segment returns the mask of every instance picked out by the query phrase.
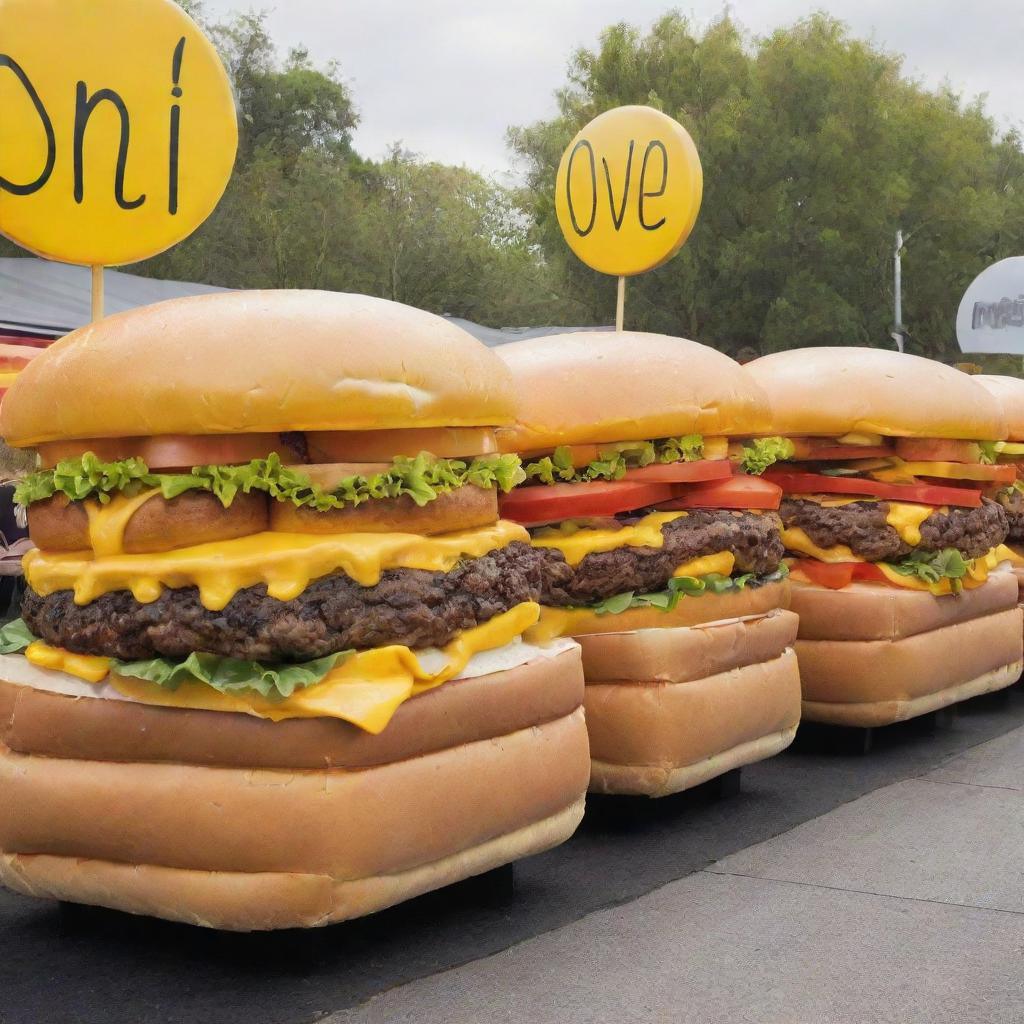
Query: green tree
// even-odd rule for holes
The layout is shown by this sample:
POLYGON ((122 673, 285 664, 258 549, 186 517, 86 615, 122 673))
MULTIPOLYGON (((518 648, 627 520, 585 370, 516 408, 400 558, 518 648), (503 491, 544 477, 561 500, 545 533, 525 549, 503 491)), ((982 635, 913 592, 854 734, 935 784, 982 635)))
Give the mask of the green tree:
POLYGON ((556 119, 509 131, 510 144, 525 162, 527 182, 523 201, 532 215, 535 239, 560 281, 559 289, 578 296, 592 321, 610 321, 615 287, 572 257, 558 232, 552 197, 556 165, 568 141, 591 117, 618 104, 647 103, 675 116, 694 135, 705 170, 705 199, 696 228, 679 257, 631 283, 626 315, 631 326, 688 335, 731 352, 748 345, 763 350, 811 344, 891 344, 891 254, 896 228, 905 228, 911 241, 904 263, 905 315, 914 349, 948 357, 955 351, 954 320, 958 301, 973 276, 988 262, 1019 250, 1024 230, 1024 154, 1017 134, 1000 135, 980 104, 965 105, 948 90, 933 92, 902 76, 900 59, 851 36, 839 22, 819 14, 758 40, 748 40, 727 14, 699 33, 678 13, 660 19, 646 35, 625 24, 604 32, 599 50, 574 53, 556 119))

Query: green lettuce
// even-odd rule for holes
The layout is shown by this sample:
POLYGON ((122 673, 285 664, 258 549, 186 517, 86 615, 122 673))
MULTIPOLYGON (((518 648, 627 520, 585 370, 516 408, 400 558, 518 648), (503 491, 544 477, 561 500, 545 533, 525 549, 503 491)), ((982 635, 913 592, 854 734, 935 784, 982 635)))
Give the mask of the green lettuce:
POLYGON ((744 443, 740 464, 744 472, 751 475, 760 475, 774 463, 792 458, 795 453, 795 447, 792 441, 787 438, 779 436, 762 438, 749 440, 744 443))
POLYGON ((946 548, 937 552, 916 550, 898 562, 890 563, 894 571, 903 576, 917 578, 926 583, 933 584, 940 582, 944 577, 950 579, 953 591, 958 592, 962 587, 961 579, 967 574, 969 563, 957 548, 946 548))
MULTIPOLYGON (((306 662, 291 664, 268 664, 196 652, 183 659, 156 658, 129 662, 111 658, 111 670, 119 675, 151 681, 173 692, 185 682, 198 680, 225 694, 241 695, 254 692, 270 700, 281 700, 292 696, 296 691, 319 683, 341 661, 351 655, 353 651, 344 651, 306 662)), ((21 618, 0 627, 0 655, 21 652, 37 639, 21 618)))
POLYGON ((29 630, 23 620, 19 618, 3 625, 0 629, 0 654, 8 654, 21 652, 37 639, 29 630))
POLYGON ((697 597, 707 593, 718 594, 742 590, 749 586, 759 586, 780 581, 788 575, 788 567, 783 563, 773 573, 762 575, 751 573, 731 576, 713 573, 700 577, 672 577, 663 591, 648 593, 625 592, 585 607, 599 614, 617 614, 633 608, 654 608, 664 611, 672 611, 684 597, 697 597))
POLYGON ((149 488, 158 488, 167 500, 194 489, 212 492, 226 508, 239 493, 263 492, 276 500, 323 511, 358 506, 367 500, 408 496, 422 507, 442 494, 468 484, 507 492, 524 478, 517 455, 480 456, 469 461, 436 458, 424 452, 413 458, 397 457, 389 468, 376 474, 348 476, 328 491, 318 486, 299 468, 285 466, 276 453, 238 466, 197 466, 187 473, 153 473, 140 458, 106 463, 90 452, 80 457, 62 461, 53 469, 33 473, 20 482, 15 491, 15 501, 23 507, 61 493, 73 500, 92 498, 107 504, 114 494, 132 495, 149 488))
POLYGON ((551 454, 524 466, 525 479, 534 479, 543 484, 621 480, 628 469, 640 468, 653 464, 668 464, 701 460, 704 454, 704 443, 701 435, 692 434, 678 437, 658 439, 653 441, 627 442, 602 446, 600 450, 600 458, 580 467, 574 467, 570 448, 565 445, 558 448, 551 454))
POLYGON ((1001 442, 989 441, 980 441, 976 443, 979 450, 979 462, 983 464, 993 464, 996 462, 1000 449, 1001 442))
POLYGON ((119 675, 147 680, 173 692, 186 682, 198 680, 225 694, 240 695, 255 692, 270 700, 282 700, 290 697, 297 691, 319 683, 342 660, 351 655, 353 651, 345 651, 303 663, 266 665, 257 662, 196 652, 181 660, 159 658, 129 662, 114 660, 111 669, 119 675))

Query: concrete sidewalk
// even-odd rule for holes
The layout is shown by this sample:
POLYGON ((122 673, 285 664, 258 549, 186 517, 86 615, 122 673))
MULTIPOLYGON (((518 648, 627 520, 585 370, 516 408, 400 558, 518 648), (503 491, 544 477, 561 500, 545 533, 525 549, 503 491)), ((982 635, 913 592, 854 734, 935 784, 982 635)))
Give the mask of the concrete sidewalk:
POLYGON ((550 1024, 657 1022, 708 1024, 962 1024, 1021 1024, 1024 1010, 1024 728, 960 754, 929 774, 881 789, 620 907, 599 912, 498 954, 385 992, 362 1006, 327 1018, 333 1024, 511 1021, 550 1024))

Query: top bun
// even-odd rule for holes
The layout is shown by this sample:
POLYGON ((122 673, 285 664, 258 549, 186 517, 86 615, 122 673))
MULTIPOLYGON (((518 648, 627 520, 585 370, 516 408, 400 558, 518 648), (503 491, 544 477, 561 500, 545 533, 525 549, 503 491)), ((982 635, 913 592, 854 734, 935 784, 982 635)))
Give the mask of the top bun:
POLYGON ((319 431, 451 426, 495 426, 512 421, 513 411, 510 376, 502 361, 467 333, 439 317, 401 304, 361 295, 308 291, 237 291, 168 301, 114 316, 78 330, 41 353, 18 377, 0 406, 0 433, 15 447, 57 440, 176 434, 199 435, 302 430, 319 431))
POLYGON ((1024 380, 1019 378, 995 375, 974 375, 971 379, 985 387, 999 402, 1007 422, 1008 433, 1006 438, 1011 441, 1024 441, 1024 380))
POLYGON ((770 417, 766 396, 735 361, 713 349, 685 339, 635 332, 580 332, 509 343, 495 350, 512 370, 518 398, 517 425, 499 433, 502 450, 526 452, 544 450, 563 445, 651 439, 697 433, 712 436, 747 435, 766 431, 770 417))
POLYGON ((770 396, 774 418, 771 432, 792 435, 836 436, 851 432, 864 432, 896 437, 928 437, 973 440, 997 440, 1006 438, 1006 424, 998 403, 971 376, 936 361, 889 350, 852 347, 821 347, 786 351, 766 356, 747 364, 746 369, 770 396))

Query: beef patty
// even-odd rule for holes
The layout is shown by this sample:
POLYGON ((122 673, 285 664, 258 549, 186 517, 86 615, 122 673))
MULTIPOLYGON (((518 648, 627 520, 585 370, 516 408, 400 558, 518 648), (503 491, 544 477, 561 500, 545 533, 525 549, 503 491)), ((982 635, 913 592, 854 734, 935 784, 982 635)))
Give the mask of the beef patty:
POLYGON ((110 656, 128 660, 164 656, 181 659, 196 651, 267 662, 309 660, 346 649, 401 644, 416 648, 444 645, 459 631, 481 624, 523 602, 539 600, 543 556, 525 543, 517 542, 465 562, 446 573, 406 569, 386 570, 376 586, 364 587, 344 574, 333 574, 314 581, 297 598, 283 602, 268 596, 264 585, 240 590, 222 611, 209 611, 200 602, 197 588, 166 589, 154 603, 140 604, 129 591, 111 592, 82 607, 74 604, 72 591, 59 591, 44 598, 29 589, 23 600, 22 615, 30 630, 48 643, 81 653, 110 656))
MULTIPOLYGON (((587 605, 627 591, 654 592, 664 589, 677 567, 694 558, 723 551, 731 551, 736 559, 736 569, 742 572, 770 573, 778 568, 784 554, 777 516, 771 513, 760 515, 748 512, 694 511, 662 527, 663 544, 662 548, 628 547, 588 555, 571 567, 557 549, 537 549, 544 558, 542 600, 545 605, 561 607, 587 605)), ((625 526, 631 517, 620 517, 625 526)))
MULTIPOLYGON (((780 514, 784 526, 801 528, 818 547, 827 548, 840 544, 848 546, 855 554, 868 561, 891 561, 905 556, 913 550, 886 521, 889 506, 887 502, 858 501, 832 508, 824 507, 813 501, 787 498, 781 503, 780 514)), ((949 508, 948 512, 933 512, 922 524, 920 549, 928 551, 956 548, 969 558, 978 558, 1005 540, 1009 526, 1006 511, 996 502, 983 498, 981 508, 949 508)))
POLYGON ((1019 543, 1024 542, 1024 494, 1015 489, 1001 491, 997 498, 999 503, 1005 511, 1009 527, 1007 537, 1007 541, 1011 543, 1019 543))

